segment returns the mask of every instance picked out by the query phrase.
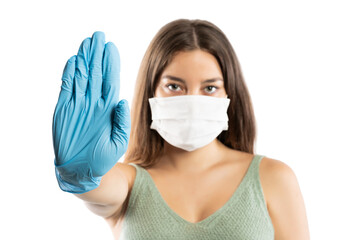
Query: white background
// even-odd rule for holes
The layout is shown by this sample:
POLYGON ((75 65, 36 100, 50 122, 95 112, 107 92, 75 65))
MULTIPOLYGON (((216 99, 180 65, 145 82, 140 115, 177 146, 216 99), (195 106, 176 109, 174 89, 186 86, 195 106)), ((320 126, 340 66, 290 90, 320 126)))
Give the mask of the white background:
POLYGON ((312 239, 360 239, 359 154, 360 117, 359 113, 360 47, 360 8, 357 1, 344 0, 334 1, 307 0, 299 1, 184 1, 76 1, 3 1, 0 5, 0 62, 0 110, 1 164, 0 173, 1 195, 0 214, 1 222, 0 239, 112 239, 110 229, 104 220, 90 212, 80 199, 59 189, 54 173, 52 137, 51 133, 52 117, 60 89, 62 72, 68 58, 76 54, 82 40, 98 30, 105 32, 107 41, 113 41, 119 49, 121 60, 121 84, 120 99, 125 98, 132 104, 133 89, 140 62, 151 39, 163 25, 178 18, 203 19, 213 22, 224 31, 236 51, 253 101, 258 130, 256 152, 284 162, 292 168, 297 176, 305 201, 312 239))

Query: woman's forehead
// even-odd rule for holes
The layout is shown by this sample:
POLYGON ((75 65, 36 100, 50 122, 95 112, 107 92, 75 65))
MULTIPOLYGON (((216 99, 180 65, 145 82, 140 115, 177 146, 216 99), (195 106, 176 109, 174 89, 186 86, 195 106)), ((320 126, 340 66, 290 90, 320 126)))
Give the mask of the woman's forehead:
POLYGON ((219 65, 215 57, 209 53, 201 50, 192 50, 194 51, 180 52, 174 56, 171 62, 167 65, 162 74, 161 78, 165 78, 169 80, 179 80, 181 83, 181 80, 188 80, 192 78, 196 78, 197 79, 201 78, 203 81, 208 80, 209 83, 210 80, 215 81, 215 79, 223 79, 222 73, 219 65))

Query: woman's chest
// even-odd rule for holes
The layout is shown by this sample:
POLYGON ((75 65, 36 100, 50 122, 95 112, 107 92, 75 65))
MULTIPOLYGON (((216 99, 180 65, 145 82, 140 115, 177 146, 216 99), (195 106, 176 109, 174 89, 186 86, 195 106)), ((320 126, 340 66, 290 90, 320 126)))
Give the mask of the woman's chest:
POLYGON ((175 213, 185 220, 192 223, 199 222, 209 217, 224 206, 225 206, 240 185, 245 175, 247 168, 238 165, 228 168, 218 169, 215 171, 199 175, 188 175, 168 174, 166 175, 157 173, 156 171, 148 171, 152 179, 155 189, 160 195, 164 204, 165 204, 175 213))

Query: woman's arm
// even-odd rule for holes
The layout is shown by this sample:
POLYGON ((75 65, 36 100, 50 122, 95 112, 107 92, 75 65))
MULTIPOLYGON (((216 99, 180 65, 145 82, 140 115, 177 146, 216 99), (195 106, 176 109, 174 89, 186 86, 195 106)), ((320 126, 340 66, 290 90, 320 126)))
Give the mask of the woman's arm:
POLYGON ((83 200, 90 211, 94 212, 93 213, 105 218, 109 218, 119 211, 120 211, 127 196, 133 184, 135 178, 136 172, 135 168, 131 165, 125 164, 119 162, 108 172, 102 177, 99 187, 95 189, 85 193, 81 194, 73 194, 77 197, 83 200))
POLYGON ((310 239, 309 229, 307 219, 305 205, 297 179, 295 174, 289 166, 280 161, 268 158, 264 158, 260 165, 260 173, 261 183, 263 187, 264 194, 266 197, 268 209, 275 231, 275 240, 306 240, 310 239))

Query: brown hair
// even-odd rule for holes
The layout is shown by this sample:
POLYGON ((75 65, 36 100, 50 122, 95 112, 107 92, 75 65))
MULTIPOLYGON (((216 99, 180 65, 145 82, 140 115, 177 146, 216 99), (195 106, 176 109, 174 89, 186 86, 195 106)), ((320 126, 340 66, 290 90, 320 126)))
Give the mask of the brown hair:
POLYGON ((127 151, 125 155, 124 163, 133 162, 145 168, 150 167, 156 163, 159 157, 163 152, 164 141, 156 130, 150 129, 151 120, 151 111, 148 99, 154 97, 156 87, 163 71, 170 62, 175 54, 180 51, 188 51, 199 49, 207 52, 213 55, 217 60, 222 71, 224 79, 224 86, 227 94, 230 99, 230 104, 227 112, 229 120, 228 125, 228 130, 221 133, 217 138, 225 145, 231 148, 253 154, 256 134, 255 119, 252 104, 249 93, 244 81, 239 63, 235 52, 225 34, 216 25, 204 20, 198 20, 178 19, 167 24, 161 28, 152 40, 143 58, 139 71, 135 86, 134 97, 132 102, 131 115, 131 132, 127 151))

